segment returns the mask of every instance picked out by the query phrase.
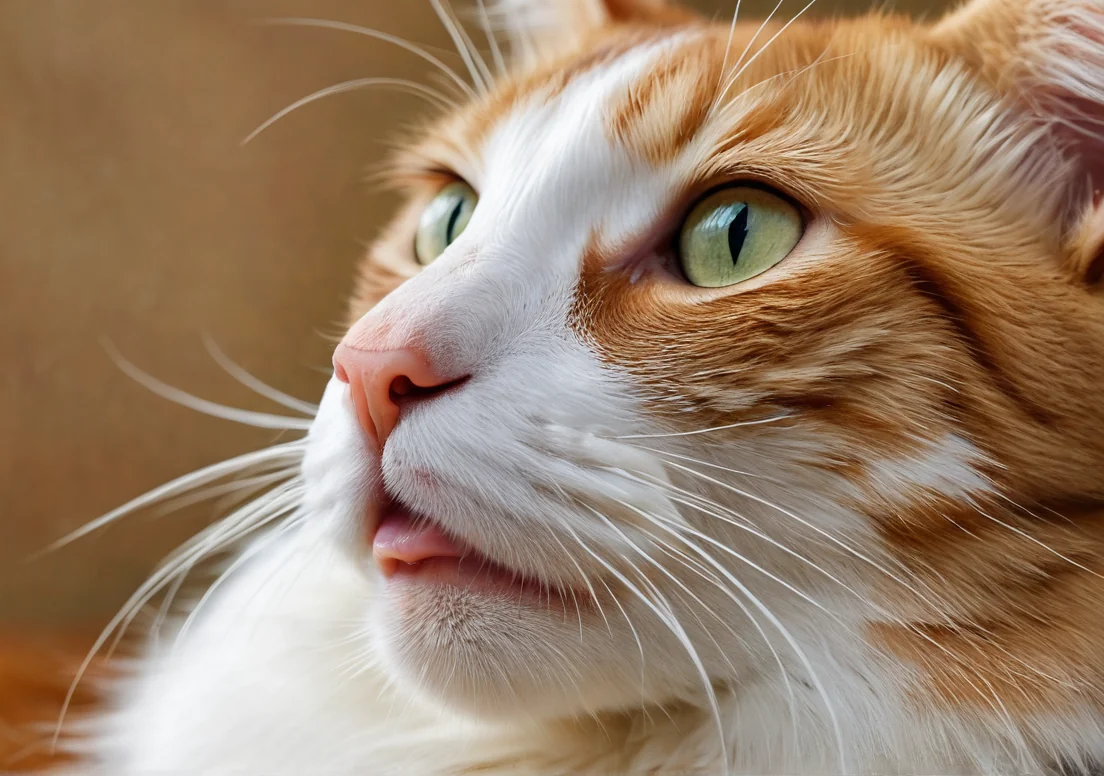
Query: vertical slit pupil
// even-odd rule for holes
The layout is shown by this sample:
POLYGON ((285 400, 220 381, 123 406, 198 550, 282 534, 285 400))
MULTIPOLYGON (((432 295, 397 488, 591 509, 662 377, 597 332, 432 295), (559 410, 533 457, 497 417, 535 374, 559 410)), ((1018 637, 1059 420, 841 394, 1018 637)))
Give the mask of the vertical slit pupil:
POLYGON ((734 265, 738 263, 739 257, 748 234, 748 224, 749 208, 746 203, 742 203, 740 211, 736 215, 731 222, 729 226, 727 235, 731 258, 734 265))
POLYGON ((460 198, 451 212, 447 223, 446 232, 446 244, 451 244, 455 237, 454 232, 455 227, 465 203, 464 199, 460 198))

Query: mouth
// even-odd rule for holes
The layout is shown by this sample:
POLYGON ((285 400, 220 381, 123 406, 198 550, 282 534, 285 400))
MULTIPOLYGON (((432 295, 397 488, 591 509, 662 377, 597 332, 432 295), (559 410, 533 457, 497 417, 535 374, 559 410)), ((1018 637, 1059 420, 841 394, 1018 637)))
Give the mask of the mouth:
POLYGON ((589 597, 588 593, 556 586, 503 565, 449 533, 435 520, 412 512, 397 503, 392 503, 383 511, 372 539, 373 557, 378 570, 388 584, 444 585, 463 588, 467 591, 550 603, 555 601, 579 603, 589 597))

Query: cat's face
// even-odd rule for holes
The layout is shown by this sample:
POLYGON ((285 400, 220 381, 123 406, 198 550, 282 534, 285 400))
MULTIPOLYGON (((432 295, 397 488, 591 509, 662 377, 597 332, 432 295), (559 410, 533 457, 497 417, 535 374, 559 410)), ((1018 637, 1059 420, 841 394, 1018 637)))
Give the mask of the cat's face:
POLYGON ((1104 378, 1104 321, 1088 283, 1098 271, 1099 219, 1080 187, 1095 158, 999 89, 1017 42, 998 36, 1007 50, 975 46, 978 37, 1060 2, 979 2, 933 28, 879 18, 823 23, 710 25, 654 5, 565 3, 510 75, 426 130, 395 165, 409 203, 364 262, 352 327, 338 351, 304 466, 308 505, 344 535, 377 585, 369 619, 373 640, 396 679, 456 708, 488 714, 574 714, 705 695, 707 685, 734 685, 785 664, 817 685, 831 682, 815 670, 826 643, 916 659, 909 635, 931 623, 994 617, 1000 603, 986 597, 1006 560, 1039 564, 1076 549, 1051 522, 1024 531, 1017 508, 1104 500, 1104 411, 1091 394, 1104 378))

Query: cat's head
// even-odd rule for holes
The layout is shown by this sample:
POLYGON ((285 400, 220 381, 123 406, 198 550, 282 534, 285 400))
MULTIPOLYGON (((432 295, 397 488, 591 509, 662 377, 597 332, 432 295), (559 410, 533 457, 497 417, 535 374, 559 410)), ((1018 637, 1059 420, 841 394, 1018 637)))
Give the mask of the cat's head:
MULTIPOLYGON (((1104 12, 1096 0, 978 0, 933 25, 877 15, 851 20, 714 23, 648 0, 512 0, 490 10, 490 22, 514 39, 505 75, 475 67, 474 92, 410 142, 392 172, 408 193, 406 205, 367 257, 305 463, 308 506, 344 534, 377 586, 370 618, 373 637, 396 680, 454 708, 488 714, 571 715, 683 698, 694 703, 783 667, 804 686, 824 688, 831 653, 876 654, 917 668, 900 676, 916 696, 989 707, 969 687, 1046 681, 1009 665, 1102 660, 1104 637, 1076 627, 1104 554, 1104 300, 1095 285, 1104 269, 1104 211, 1095 188, 1104 164, 1104 12)), ((1032 703, 1060 703, 1069 690, 1055 684, 1032 703)))

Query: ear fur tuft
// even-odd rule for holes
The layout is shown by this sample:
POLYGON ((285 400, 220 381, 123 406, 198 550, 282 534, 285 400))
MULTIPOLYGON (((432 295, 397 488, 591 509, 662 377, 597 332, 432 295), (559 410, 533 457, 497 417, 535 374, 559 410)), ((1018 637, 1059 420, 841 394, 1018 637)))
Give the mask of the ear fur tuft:
POLYGON ((1047 125, 1073 161, 1074 178, 1070 180, 1070 208, 1079 215, 1072 237, 1075 268, 1087 282, 1096 282, 1104 272, 1104 127, 1104 0, 972 0, 933 27, 934 38, 979 71, 983 78, 1020 104, 1030 117, 1047 125))
POLYGON ((687 22, 697 18, 692 12, 669 4, 664 0, 495 0, 488 3, 489 13, 499 28, 507 31, 516 52, 523 53, 558 47, 585 36, 595 30, 611 24, 638 24, 667 25, 687 22))

